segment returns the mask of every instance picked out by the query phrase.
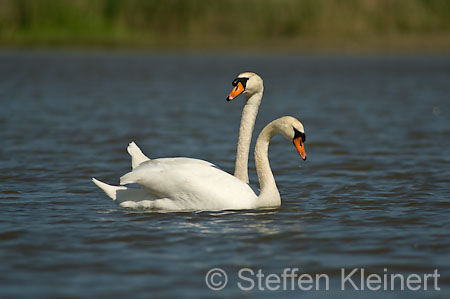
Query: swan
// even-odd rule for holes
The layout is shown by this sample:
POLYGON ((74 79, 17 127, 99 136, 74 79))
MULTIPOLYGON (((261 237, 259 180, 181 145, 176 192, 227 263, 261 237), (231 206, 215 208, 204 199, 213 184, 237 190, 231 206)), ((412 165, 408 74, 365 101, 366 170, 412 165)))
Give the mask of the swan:
MULTIPOLYGON (((233 88, 225 100, 231 101, 242 93, 245 96, 246 100, 243 107, 240 124, 235 163, 235 169, 234 176, 249 184, 248 167, 248 160, 251 141, 255 123, 262 97, 264 88, 262 78, 254 72, 243 72, 236 77, 232 82, 233 88)), ((151 159, 144 155, 137 145, 133 141, 128 146, 127 150, 131 157, 132 161, 132 170, 144 162, 151 159)))
POLYGON ((240 74, 239 74, 232 84, 234 87, 226 99, 228 101, 232 100, 242 93, 245 96, 246 100, 243 107, 241 118, 236 155, 234 176, 249 184, 248 167, 248 160, 251 140, 254 127, 259 108, 262 98, 264 87, 262 78, 255 73, 251 72, 245 72, 240 74))
POLYGON ((145 161, 131 171, 120 178, 120 186, 112 186, 101 182, 93 178, 93 182, 114 200, 121 198, 120 205, 124 207, 141 208, 170 211, 215 210, 235 210, 277 207, 281 205, 281 198, 268 160, 268 147, 272 137, 279 134, 292 141, 302 158, 306 161, 304 125, 295 118, 290 116, 284 116, 273 121, 266 125, 259 135, 256 143, 254 155, 257 173, 260 186, 260 194, 257 196, 247 183, 230 174, 221 170, 211 163, 203 160, 182 157, 172 158, 162 158, 145 161), (128 184, 138 184, 141 188, 137 189, 124 186, 128 184))

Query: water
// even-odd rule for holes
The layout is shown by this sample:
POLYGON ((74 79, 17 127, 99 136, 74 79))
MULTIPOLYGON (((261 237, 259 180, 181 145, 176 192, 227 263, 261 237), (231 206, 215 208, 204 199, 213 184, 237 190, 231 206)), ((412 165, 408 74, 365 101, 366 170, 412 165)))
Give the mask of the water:
MULTIPOLYGON (((134 297, 138 298, 191 297, 324 297, 369 298, 374 297, 408 298, 413 297, 448 298, 450 294, 450 241, 449 237, 450 177, 450 59, 446 57, 370 57, 179 55, 132 53, 105 53, 1 52, 0 57, 0 158, 1 173, 0 204, 0 297, 134 297), (293 115, 304 123, 307 137, 306 148, 308 160, 303 163, 291 143, 276 137, 270 149, 270 160, 282 198, 280 209, 225 212, 151 213, 120 208, 89 180, 94 176, 108 183, 117 184, 119 177, 131 168, 125 146, 133 139, 149 157, 190 156, 210 161, 232 173, 242 99, 227 104, 225 98, 237 73, 248 70, 255 71, 265 79, 265 93, 255 128, 258 132, 268 122, 282 115, 293 115), (436 291, 431 278, 426 291, 399 290, 398 283, 393 291, 354 291, 349 283, 341 290, 341 267, 348 273, 354 268, 363 268, 367 274, 426 274, 438 269, 440 291, 436 291), (278 291, 258 290, 257 278, 244 271, 247 281, 238 274, 243 267, 280 277, 285 268, 299 268, 299 273, 329 275, 329 291, 323 283, 318 290, 303 291, 298 288, 278 291), (220 291, 212 291, 205 285, 205 273, 217 266, 228 273, 228 285, 220 291), (254 291, 242 291, 237 284, 249 288, 249 279, 254 279, 254 291)), ((250 162, 252 186, 257 188, 253 157, 250 162)))

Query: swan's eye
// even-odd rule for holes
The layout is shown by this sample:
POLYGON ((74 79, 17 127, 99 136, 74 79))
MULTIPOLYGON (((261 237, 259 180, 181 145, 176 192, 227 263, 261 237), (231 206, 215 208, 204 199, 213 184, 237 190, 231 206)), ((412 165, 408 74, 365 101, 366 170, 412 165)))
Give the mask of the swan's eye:
POLYGON ((301 132, 294 128, 294 139, 298 138, 299 136, 304 144, 305 140, 306 142, 306 137, 305 133, 301 132))

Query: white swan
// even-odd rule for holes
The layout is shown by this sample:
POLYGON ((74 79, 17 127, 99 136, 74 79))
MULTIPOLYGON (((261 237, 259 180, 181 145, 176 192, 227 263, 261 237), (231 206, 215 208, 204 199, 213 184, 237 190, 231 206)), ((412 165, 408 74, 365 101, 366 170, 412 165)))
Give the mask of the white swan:
MULTIPOLYGON (((233 89, 226 99, 230 101, 242 93, 246 98, 242 112, 237 147, 234 176, 249 184, 248 167, 248 160, 251 140, 256 118, 262 98, 264 88, 263 85, 263 80, 257 74, 250 72, 245 72, 238 75, 232 82, 233 89)), ((144 162, 151 159, 144 155, 137 145, 133 142, 131 142, 127 149, 132 159, 132 170, 144 162)))
POLYGON ((246 97, 242 112, 239 133, 236 156, 234 176, 249 184, 248 167, 248 160, 251 140, 256 118, 262 98, 264 87, 262 78, 253 72, 245 72, 238 75, 236 79, 232 83, 234 87, 233 89, 227 98, 227 101, 231 101, 241 93, 246 97))
POLYGON ((279 206, 282 202, 271 170, 268 158, 268 146, 271 139, 274 135, 281 134, 293 142, 302 158, 307 159, 304 147, 305 137, 303 125, 296 119, 288 115, 275 120, 268 124, 260 133, 255 146, 255 163, 260 186, 260 193, 258 197, 245 182, 219 169, 211 163, 201 160, 189 158, 165 158, 150 160, 142 163, 130 172, 120 178, 120 185, 138 183, 143 189, 133 189, 123 186, 111 186, 94 179, 92 180, 113 199, 121 198, 121 206, 128 207, 138 207, 161 210, 174 211, 199 210, 227 210, 250 209, 279 206), (139 201, 134 199, 141 197, 139 201))

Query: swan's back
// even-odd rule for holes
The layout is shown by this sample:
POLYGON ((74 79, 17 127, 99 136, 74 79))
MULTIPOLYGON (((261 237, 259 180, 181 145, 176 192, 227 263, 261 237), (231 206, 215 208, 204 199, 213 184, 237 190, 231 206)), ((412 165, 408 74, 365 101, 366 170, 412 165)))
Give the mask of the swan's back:
POLYGON ((211 163, 202 160, 187 158, 162 158, 144 162, 133 170, 120 178, 121 185, 132 183, 136 183, 140 185, 164 203, 171 206, 171 209, 188 209, 198 210, 199 207, 204 210, 239 209, 249 209, 255 207, 257 197, 249 185, 229 174, 221 170, 211 163))

